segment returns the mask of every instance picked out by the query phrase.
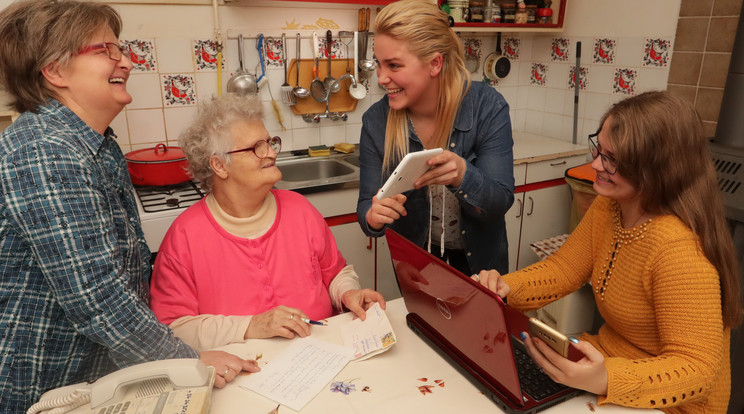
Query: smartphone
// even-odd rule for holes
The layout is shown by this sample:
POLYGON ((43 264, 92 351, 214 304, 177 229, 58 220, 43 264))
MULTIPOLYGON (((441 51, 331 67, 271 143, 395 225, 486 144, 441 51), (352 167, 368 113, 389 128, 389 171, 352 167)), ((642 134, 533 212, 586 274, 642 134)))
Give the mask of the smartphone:
POLYGON ((391 175, 377 193, 377 198, 381 199, 389 197, 414 189, 413 183, 420 177, 429 170, 429 165, 426 164, 429 159, 443 152, 443 148, 436 148, 407 154, 401 161, 391 175))
POLYGON ((539 320, 533 317, 529 318, 529 335, 540 339, 549 346, 564 357, 568 359, 569 349, 569 339, 567 336, 539 320))

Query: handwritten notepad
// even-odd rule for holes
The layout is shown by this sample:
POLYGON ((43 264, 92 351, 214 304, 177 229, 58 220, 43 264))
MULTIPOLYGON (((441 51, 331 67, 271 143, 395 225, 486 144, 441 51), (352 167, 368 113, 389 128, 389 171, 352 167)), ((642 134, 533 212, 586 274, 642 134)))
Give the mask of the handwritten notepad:
POLYGON ((242 378, 239 386, 254 391, 294 410, 299 411, 321 391, 346 365, 352 359, 352 352, 349 348, 307 337, 293 340, 291 345, 267 365, 258 373, 242 378))
POLYGON ((353 349, 353 359, 363 360, 389 350, 396 342, 395 334, 384 310, 380 307, 379 303, 376 303, 367 310, 365 322, 360 319, 355 319, 339 328, 345 345, 353 349))

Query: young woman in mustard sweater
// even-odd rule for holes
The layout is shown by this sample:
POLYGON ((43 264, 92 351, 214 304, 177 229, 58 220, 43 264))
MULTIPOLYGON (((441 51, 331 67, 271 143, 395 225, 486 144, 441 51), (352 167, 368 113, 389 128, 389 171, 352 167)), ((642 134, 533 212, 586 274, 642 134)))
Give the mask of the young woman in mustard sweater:
POLYGON ((472 277, 508 300, 511 305, 523 311, 538 309, 591 282, 598 309, 605 321, 597 335, 582 335, 577 346, 587 357, 576 363, 564 359, 538 339, 525 337, 526 347, 537 364, 555 381, 599 395, 598 403, 662 409, 666 413, 726 413, 730 391, 730 329, 740 323, 742 310, 736 259, 701 121, 693 108, 687 102, 663 92, 647 92, 615 104, 602 119, 600 131, 589 136, 596 173, 594 188, 598 196, 574 232, 556 253, 548 259, 503 277, 493 270, 472 277))

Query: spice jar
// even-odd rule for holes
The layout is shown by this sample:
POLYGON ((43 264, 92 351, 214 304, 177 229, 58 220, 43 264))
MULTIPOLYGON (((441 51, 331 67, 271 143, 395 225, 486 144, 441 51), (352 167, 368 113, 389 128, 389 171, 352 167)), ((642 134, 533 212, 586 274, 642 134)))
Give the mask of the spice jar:
POLYGON ((469 2, 470 10, 470 22, 483 22, 484 7, 482 2, 474 1, 469 2))
POLYGON ((537 23, 542 24, 548 24, 552 23, 552 18, 553 10, 550 8, 538 8, 536 11, 536 17, 537 23))
POLYGON ((497 4, 493 4, 491 8, 492 12, 491 13, 491 20, 489 20, 493 23, 500 23, 502 20, 502 14, 501 7, 497 4))
POLYGON ((536 18, 536 14, 537 6, 535 5, 528 5, 526 6, 527 12, 527 21, 525 21, 529 24, 533 24, 537 22, 536 18))
POLYGON ((501 23, 515 23, 515 13, 516 9, 515 4, 510 4, 506 3, 500 5, 501 11, 501 23))
POLYGON ((527 23, 527 12, 526 8, 517 8, 514 15, 514 23, 523 24, 527 23))

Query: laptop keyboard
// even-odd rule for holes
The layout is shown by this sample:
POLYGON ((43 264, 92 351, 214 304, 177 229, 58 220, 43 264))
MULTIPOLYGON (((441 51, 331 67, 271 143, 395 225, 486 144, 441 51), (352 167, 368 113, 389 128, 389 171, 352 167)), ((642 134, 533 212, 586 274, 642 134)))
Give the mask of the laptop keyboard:
POLYGON ((513 346, 519 381, 523 392, 527 394, 535 400, 539 401, 569 387, 553 382, 548 375, 541 371, 528 354, 523 350, 521 346, 513 346))

